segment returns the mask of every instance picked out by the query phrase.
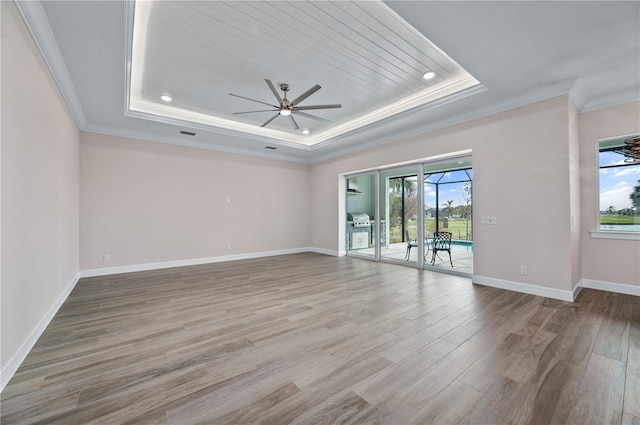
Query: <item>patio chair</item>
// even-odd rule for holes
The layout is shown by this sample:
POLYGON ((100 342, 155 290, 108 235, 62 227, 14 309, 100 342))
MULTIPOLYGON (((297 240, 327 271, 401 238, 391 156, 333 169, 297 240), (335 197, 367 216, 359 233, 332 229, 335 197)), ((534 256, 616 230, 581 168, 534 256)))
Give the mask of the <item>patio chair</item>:
POLYGON ((410 239, 408 230, 405 230, 405 239, 407 244, 407 248, 405 258, 408 262, 410 255, 411 249, 418 246, 417 242, 417 238, 415 239, 410 239))
POLYGON ((433 252, 431 264, 434 265, 436 256, 439 251, 444 251, 448 252, 450 259, 451 266, 453 266, 451 255, 451 250, 452 232, 435 232, 433 238, 431 245, 431 248, 433 252))

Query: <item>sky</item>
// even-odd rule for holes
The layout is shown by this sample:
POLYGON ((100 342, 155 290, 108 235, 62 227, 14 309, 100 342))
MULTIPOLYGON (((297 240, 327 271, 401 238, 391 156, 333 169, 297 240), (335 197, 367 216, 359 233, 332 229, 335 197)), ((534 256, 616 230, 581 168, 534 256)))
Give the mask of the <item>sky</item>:
MULTIPOLYGON (((600 211, 604 211, 613 206, 618 210, 632 207, 631 201, 629 197, 634 187, 639 184, 640 176, 640 165, 633 165, 624 167, 600 169, 600 211)), ((608 165, 623 164, 623 156, 614 152, 600 152, 600 166, 608 165)))
MULTIPOLYGON (((447 205, 447 201, 451 200, 453 201, 452 206, 457 207, 461 205, 467 205, 463 197, 463 187, 469 185, 471 182, 455 183, 446 183, 450 181, 459 181, 467 178, 463 171, 455 171, 442 174, 434 174, 430 179, 429 177, 428 182, 434 182, 439 181, 440 185, 439 186, 440 192, 438 201, 442 210, 443 204, 447 205)), ((436 208, 436 195, 435 191, 436 185, 432 184, 425 184, 424 200, 426 208, 436 208)), ((472 170, 468 170, 469 174, 472 174, 472 170)))

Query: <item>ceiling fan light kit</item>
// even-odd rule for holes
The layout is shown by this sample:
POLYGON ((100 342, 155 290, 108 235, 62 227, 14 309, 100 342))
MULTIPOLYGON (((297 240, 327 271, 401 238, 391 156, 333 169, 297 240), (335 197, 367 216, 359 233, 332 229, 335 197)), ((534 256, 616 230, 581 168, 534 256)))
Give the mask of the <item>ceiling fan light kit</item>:
POLYGON ((287 98, 287 93, 290 89, 288 84, 284 83, 280 84, 280 88, 283 93, 282 98, 278 93, 274 85, 269 79, 264 79, 267 85, 277 100, 278 105, 274 105, 258 100, 230 93, 229 95, 270 106, 274 109, 238 112, 233 114, 236 115, 263 112, 274 112, 276 114, 259 127, 265 127, 276 118, 281 115, 289 118, 292 127, 296 130, 300 129, 292 114, 319 121, 328 122, 327 119, 300 111, 308 110, 341 108, 341 104, 333 104, 315 105, 299 106, 299 104, 320 89, 321 87, 318 83, 292 101, 287 98))

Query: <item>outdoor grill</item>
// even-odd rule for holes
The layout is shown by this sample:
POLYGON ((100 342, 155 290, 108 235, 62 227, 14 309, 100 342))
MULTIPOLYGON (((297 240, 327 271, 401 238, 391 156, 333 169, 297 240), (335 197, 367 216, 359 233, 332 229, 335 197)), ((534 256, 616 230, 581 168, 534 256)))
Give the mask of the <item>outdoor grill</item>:
POLYGON ((371 226, 369 218, 369 215, 365 213, 347 213, 348 215, 348 221, 351 221, 353 223, 353 227, 356 228, 369 227, 371 226))
POLYGON ((365 213, 347 213, 347 217, 348 221, 347 225, 348 241, 348 249, 356 249, 369 248, 371 243, 371 223, 369 219, 369 215, 365 213))

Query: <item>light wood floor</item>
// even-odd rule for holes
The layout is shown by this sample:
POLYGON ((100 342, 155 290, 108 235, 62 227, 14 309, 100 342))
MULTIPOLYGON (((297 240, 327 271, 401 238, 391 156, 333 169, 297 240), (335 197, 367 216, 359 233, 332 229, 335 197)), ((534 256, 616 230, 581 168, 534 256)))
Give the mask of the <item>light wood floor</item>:
POLYGON ((640 298, 584 289, 575 304, 474 285, 465 278, 350 258, 338 258, 309 253, 81 280, 1 395, 1 423, 91 424, 196 424, 482 424, 533 423, 615 424, 640 422, 640 298))

